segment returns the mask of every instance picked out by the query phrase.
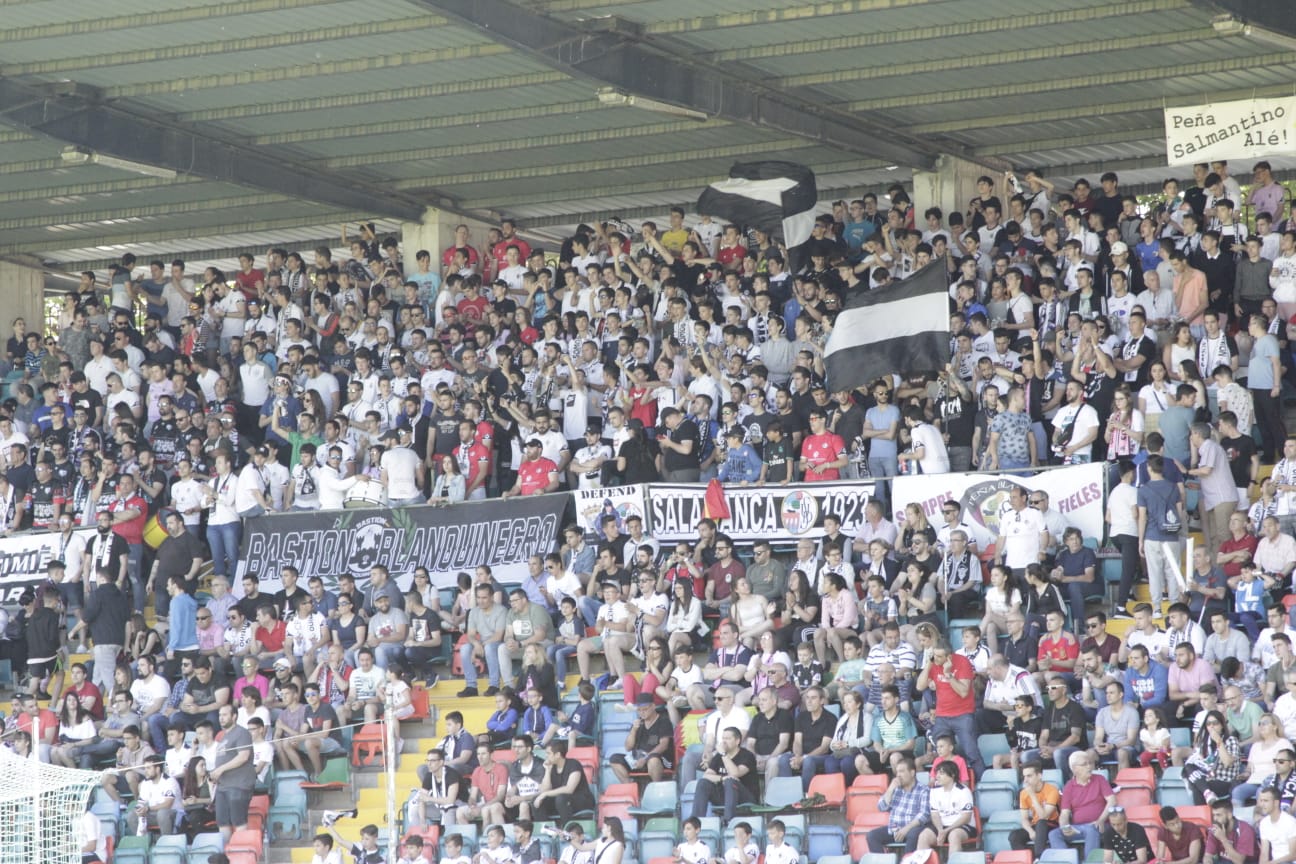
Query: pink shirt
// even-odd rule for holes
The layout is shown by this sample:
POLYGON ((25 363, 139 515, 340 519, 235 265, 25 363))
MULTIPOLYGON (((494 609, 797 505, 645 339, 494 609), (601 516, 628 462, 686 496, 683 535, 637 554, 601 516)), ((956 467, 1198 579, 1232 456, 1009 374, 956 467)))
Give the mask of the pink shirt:
POLYGON ((1178 663, 1172 663, 1169 669, 1168 680, 1169 688, 1183 694, 1196 693, 1203 684, 1217 682, 1212 668, 1203 658, 1197 656, 1192 666, 1185 670, 1179 667, 1178 663))
POLYGON ((1082 786, 1073 779, 1066 784, 1062 792, 1061 809, 1071 811, 1071 824, 1081 825, 1093 823, 1099 816, 1106 805, 1106 799, 1114 793, 1108 781, 1099 774, 1092 774, 1088 783, 1082 786))
POLYGON ((834 600, 831 594, 823 595, 822 600, 823 623, 825 627, 836 628, 854 629, 858 622, 858 608, 853 596, 849 590, 840 590, 834 600))

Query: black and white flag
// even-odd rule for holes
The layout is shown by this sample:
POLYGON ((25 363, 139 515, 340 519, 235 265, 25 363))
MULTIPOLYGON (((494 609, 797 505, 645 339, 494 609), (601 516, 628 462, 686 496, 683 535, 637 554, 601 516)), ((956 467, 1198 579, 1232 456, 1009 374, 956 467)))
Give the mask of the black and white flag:
POLYGON ((704 190, 697 203, 697 212, 741 226, 760 229, 787 247, 789 256, 789 271, 796 273, 801 260, 808 260, 802 247, 809 241, 814 223, 817 198, 817 187, 813 171, 806 166, 784 161, 734 163, 729 172, 729 179, 713 183, 704 190))
POLYGON ((947 280, 944 259, 938 259, 906 279, 875 290, 862 289, 846 299, 846 308, 837 316, 825 350, 825 363, 829 387, 834 390, 858 388, 881 376, 941 370, 949 361, 949 308, 947 280))

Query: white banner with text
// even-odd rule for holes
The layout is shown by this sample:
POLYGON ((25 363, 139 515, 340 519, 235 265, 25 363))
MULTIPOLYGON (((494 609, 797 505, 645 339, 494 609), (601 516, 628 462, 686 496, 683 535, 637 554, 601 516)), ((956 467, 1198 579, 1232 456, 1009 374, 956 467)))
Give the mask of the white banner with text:
MULTIPOLYGON (((1288 154, 1296 150, 1296 96, 1267 99, 1254 99, 1163 109, 1168 166, 1234 159, 1253 159, 1269 155, 1288 154)), ((1235 171, 1248 171, 1250 164, 1236 167, 1235 171)))

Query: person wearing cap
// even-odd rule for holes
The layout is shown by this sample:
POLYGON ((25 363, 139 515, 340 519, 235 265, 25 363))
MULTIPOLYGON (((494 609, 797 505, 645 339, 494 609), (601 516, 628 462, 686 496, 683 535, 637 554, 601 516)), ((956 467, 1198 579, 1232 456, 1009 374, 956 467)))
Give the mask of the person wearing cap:
POLYGON ((735 483, 741 486, 755 485, 759 480, 763 463, 760 456, 751 445, 744 443, 745 429, 740 426, 734 426, 727 431, 725 436, 726 440, 725 458, 718 470, 718 479, 723 483, 735 483))
POLYGON ((550 493, 556 491, 559 485, 559 468, 555 463, 542 455, 543 443, 539 438, 532 437, 525 444, 524 459, 519 468, 516 482, 512 488, 502 493, 502 498, 550 493))
POLYGON ((636 718, 626 736, 625 752, 610 756, 609 764, 621 783, 633 782, 632 772, 646 772, 652 782, 661 782, 665 771, 670 770, 674 748, 674 728, 668 716, 658 709, 654 695, 642 692, 635 700, 636 718))
POLYGON ((235 494, 234 508, 240 518, 252 518, 274 510, 270 495, 270 479, 266 471, 266 463, 270 455, 270 449, 264 445, 252 448, 252 460, 239 472, 235 494))

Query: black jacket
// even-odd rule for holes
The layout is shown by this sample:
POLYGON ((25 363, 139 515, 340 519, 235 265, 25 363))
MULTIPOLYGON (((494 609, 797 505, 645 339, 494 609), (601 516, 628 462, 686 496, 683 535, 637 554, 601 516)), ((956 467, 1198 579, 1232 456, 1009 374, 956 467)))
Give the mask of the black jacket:
POLYGON ((97 586, 86 599, 81 618, 88 624, 91 637, 95 644, 108 645, 125 645, 127 624, 132 614, 132 601, 113 583, 105 583, 97 586))

